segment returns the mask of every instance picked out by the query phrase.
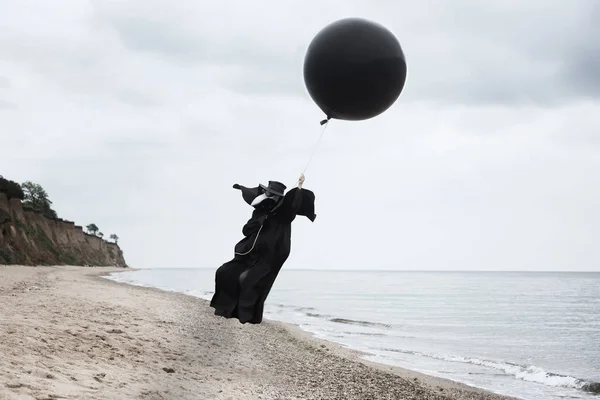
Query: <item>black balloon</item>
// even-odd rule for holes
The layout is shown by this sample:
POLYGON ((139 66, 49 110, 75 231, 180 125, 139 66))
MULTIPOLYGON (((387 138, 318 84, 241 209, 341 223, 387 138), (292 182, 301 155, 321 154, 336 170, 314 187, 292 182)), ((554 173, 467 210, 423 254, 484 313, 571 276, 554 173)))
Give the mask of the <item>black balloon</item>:
POLYGON ((404 53, 396 37, 387 29, 379 24, 360 18, 346 18, 332 23, 317 33, 307 49, 304 62, 304 81, 310 96, 329 118, 353 121, 369 119, 382 113, 392 106, 402 92, 406 78, 407 68, 404 53))

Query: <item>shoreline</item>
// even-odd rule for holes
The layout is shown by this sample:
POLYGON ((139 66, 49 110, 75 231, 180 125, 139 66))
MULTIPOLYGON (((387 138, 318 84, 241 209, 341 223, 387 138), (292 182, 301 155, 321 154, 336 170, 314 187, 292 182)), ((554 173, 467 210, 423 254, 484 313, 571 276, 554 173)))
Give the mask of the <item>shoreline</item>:
MULTIPOLYGON (((373 355, 364 351, 346 347, 340 344, 330 340, 318 338, 312 333, 303 329, 297 324, 275 320, 268 318, 264 318, 262 323, 282 327, 287 330, 289 334, 300 340, 305 341, 316 347, 324 349, 332 354, 335 354, 352 362, 358 362, 386 373, 390 372, 403 378, 423 383, 433 389, 449 392, 481 392, 497 396, 501 399, 512 400, 521 400, 504 394, 494 392, 487 389, 448 379, 431 375, 401 367, 368 360, 361 357, 373 355)), ((124 271, 114 271, 106 273, 100 273, 98 277, 120 285, 137 286, 129 283, 119 282, 104 278, 111 274, 130 271, 134 271, 136 269, 128 269, 124 271)), ((209 307, 209 301, 192 295, 175 291, 169 291, 152 287, 147 287, 148 289, 157 290, 161 292, 182 294, 206 303, 206 307, 209 307)))
POLYGON ((7 305, 0 310, 0 353, 7 355, 0 359, 0 399, 51 399, 66 398, 89 399, 313 399, 398 399, 429 400, 476 399, 499 400, 516 399, 457 382, 362 359, 363 353, 317 337, 295 325, 268 319, 256 326, 242 325, 236 320, 226 320, 213 315, 207 300, 181 293, 117 282, 106 278, 110 273, 136 270, 107 267, 40 267, 0 266, 0 298, 7 305))
MULTIPOLYGON (((425 373, 401 367, 364 359, 363 356, 372 356, 372 354, 365 351, 349 348, 331 340, 319 338, 312 333, 303 329, 297 324, 275 320, 268 318, 263 318, 263 324, 270 324, 283 327, 293 336, 299 339, 307 341, 313 345, 318 347, 323 348, 352 362, 358 362, 386 373, 390 372, 401 377, 414 381, 418 381, 425 384, 431 388, 440 389, 452 392, 482 392, 498 396, 502 399, 511 400, 521 400, 505 394, 494 392, 488 389, 475 386, 446 378, 429 375, 425 373)), ((127 269, 122 271, 114 271, 105 273, 101 273, 97 276, 111 282, 123 285, 134 286, 138 286, 130 283, 119 282, 104 278, 113 273, 135 271, 140 269, 127 269)), ((152 287, 147 288, 170 293, 177 293, 192 297, 206 303, 207 308, 209 305, 209 301, 193 295, 174 291, 169 291, 152 287)))

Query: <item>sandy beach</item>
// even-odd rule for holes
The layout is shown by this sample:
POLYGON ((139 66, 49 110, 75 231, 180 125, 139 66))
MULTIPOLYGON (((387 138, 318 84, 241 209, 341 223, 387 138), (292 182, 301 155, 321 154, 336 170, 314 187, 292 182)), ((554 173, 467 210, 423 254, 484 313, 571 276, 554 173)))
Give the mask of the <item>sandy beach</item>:
POLYGON ((242 325, 235 320, 227 320, 214 316, 206 301, 181 294, 122 284, 103 279, 100 275, 123 269, 104 268, 0 266, 0 399, 200 399, 254 400, 259 399, 435 399, 509 399, 480 390, 413 372, 358 360, 358 354, 331 343, 318 340, 294 327, 271 321, 258 325, 242 325))

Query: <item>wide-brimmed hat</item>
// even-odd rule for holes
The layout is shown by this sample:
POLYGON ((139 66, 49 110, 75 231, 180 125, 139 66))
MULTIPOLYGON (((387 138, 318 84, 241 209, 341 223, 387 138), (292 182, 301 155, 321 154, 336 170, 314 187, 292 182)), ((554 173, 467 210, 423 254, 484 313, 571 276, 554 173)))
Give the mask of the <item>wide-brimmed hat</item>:
POLYGON ((280 196, 284 196, 284 192, 287 186, 280 182, 274 181, 269 181, 267 186, 260 184, 259 185, 264 191, 270 193, 270 194, 280 196))

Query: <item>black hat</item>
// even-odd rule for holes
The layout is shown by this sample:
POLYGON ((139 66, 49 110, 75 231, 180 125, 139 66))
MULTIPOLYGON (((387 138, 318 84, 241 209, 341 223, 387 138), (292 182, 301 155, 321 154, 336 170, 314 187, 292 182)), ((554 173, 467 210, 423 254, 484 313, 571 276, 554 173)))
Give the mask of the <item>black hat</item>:
POLYGON ((268 187, 264 186, 263 184, 259 184, 260 187, 265 191, 271 194, 279 196, 284 196, 284 192, 286 188, 286 187, 283 183, 275 181, 269 181, 268 186, 268 187))

